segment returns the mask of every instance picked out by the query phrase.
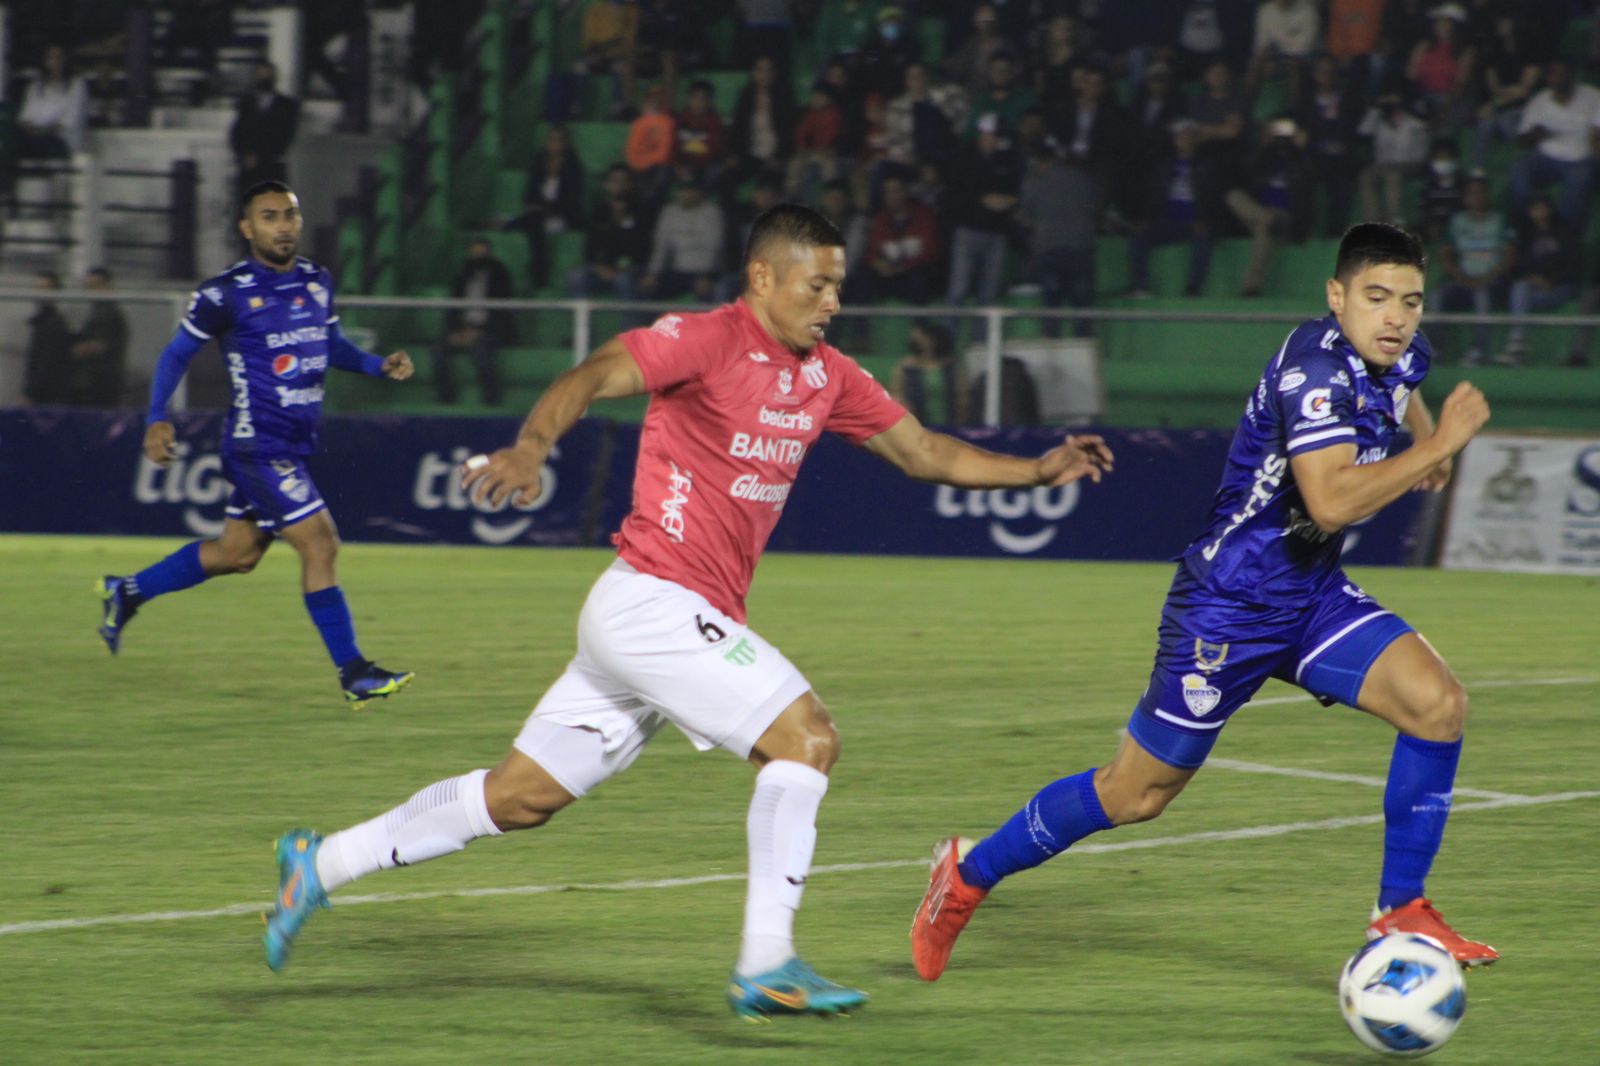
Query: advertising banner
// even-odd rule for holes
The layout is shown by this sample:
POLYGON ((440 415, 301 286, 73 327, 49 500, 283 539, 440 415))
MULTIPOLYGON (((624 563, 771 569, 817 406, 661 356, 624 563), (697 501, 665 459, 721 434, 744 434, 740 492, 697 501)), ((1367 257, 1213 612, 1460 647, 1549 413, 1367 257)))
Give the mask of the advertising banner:
MULTIPOLYGON (((775 551, 1162 561, 1179 553, 1205 520, 1232 434, 1224 430, 1102 430, 1116 454, 1116 472, 1099 485, 1083 481, 1056 488, 965 490, 914 482, 867 452, 826 434, 807 459, 770 543, 775 551)), ((519 420, 398 417, 324 418, 319 451, 307 463, 346 540, 471 544, 606 545, 631 505, 632 475, 639 426, 585 419, 563 438, 549 459, 539 499, 496 509, 473 503, 460 488, 457 471, 464 458, 514 439, 519 420)), ((216 536, 230 490, 218 451, 221 415, 180 416, 177 460, 162 469, 142 457, 143 419, 134 412, 0 411, 0 531, 216 536)), ((1347 562, 1400 565, 1415 560, 1424 515, 1418 495, 1409 495, 1347 534, 1347 562)), ((987 449, 1037 456, 1061 440, 1059 430, 961 429, 957 435, 987 449)))
POLYGON ((1475 438, 1461 454, 1445 536, 1442 563, 1449 568, 1600 575, 1600 438, 1566 438, 1488 434, 1475 438))

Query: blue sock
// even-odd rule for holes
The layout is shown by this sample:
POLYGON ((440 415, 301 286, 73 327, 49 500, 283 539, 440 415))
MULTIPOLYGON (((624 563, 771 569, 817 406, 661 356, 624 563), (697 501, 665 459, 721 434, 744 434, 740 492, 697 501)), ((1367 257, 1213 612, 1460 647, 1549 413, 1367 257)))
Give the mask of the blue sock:
POLYGON ((1384 799, 1386 824, 1384 857, 1378 902, 1381 910, 1399 906, 1424 895, 1424 880, 1440 847, 1451 804, 1451 795, 1463 741, 1431 742, 1400 734, 1395 743, 1384 799))
POLYGON ((356 644, 353 621, 341 589, 337 586, 304 595, 304 600, 307 610, 318 630, 336 667, 342 667, 349 662, 362 657, 356 644))
POLYGON ((976 845, 961 863, 959 869, 962 879, 970 885, 987 890, 1009 875, 1041 864, 1079 840, 1095 832, 1112 828, 1099 800, 1093 781, 1095 769, 1091 768, 1079 774, 1050 783, 994 833, 976 845))
POLYGON ((200 541, 195 541, 186 545, 155 564, 139 572, 129 579, 131 590, 138 602, 143 602, 164 594, 189 588, 205 581, 208 577, 200 563, 200 541))

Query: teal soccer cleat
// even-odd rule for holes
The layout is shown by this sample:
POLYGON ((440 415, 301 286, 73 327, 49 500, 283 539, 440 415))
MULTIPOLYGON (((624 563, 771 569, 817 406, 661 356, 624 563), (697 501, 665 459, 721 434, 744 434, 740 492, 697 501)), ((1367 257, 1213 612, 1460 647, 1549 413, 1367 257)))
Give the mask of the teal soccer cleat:
POLYGON ((128 579, 112 575, 107 575, 95 584, 95 590, 103 602, 103 616, 98 632, 112 654, 118 654, 123 629, 136 613, 138 606, 137 598, 128 587, 128 579))
POLYGON ((865 1003, 869 997, 865 992, 837 984, 822 977, 796 956, 776 969, 754 977, 733 974, 727 991, 729 1006, 736 1014, 752 1022, 769 1021, 771 1016, 783 1014, 832 1016, 848 1014, 852 1009, 865 1003))
POLYGON ((280 872, 279 892, 272 915, 263 917, 267 927, 263 935, 267 964, 275 973, 285 967, 294 939, 314 910, 330 906, 316 870, 316 856, 323 838, 315 832, 296 828, 277 840, 275 850, 280 872))
POLYGON ((414 679, 414 673, 407 671, 396 672, 385 670, 369 660, 356 659, 340 667, 340 682, 346 699, 353 710, 360 710, 373 699, 385 698, 397 693, 414 679))

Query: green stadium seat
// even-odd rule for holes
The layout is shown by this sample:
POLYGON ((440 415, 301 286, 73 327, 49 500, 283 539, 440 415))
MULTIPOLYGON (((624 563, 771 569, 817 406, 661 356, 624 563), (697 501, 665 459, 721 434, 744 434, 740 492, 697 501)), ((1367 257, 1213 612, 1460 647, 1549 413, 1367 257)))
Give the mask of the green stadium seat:
POLYGON ((568 123, 574 149, 586 172, 590 174, 602 173, 611 165, 624 160, 629 127, 627 123, 586 121, 568 123))

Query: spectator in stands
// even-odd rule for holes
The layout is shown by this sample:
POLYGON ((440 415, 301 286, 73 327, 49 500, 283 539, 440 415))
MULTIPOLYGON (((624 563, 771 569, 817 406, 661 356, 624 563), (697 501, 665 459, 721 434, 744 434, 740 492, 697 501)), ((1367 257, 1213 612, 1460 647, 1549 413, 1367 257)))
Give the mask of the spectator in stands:
POLYGON ((1420 209, 1422 217, 1422 230, 1429 245, 1443 241, 1451 218, 1464 206, 1464 176, 1459 165, 1459 153, 1455 141, 1447 138, 1436 143, 1433 147, 1420 196, 1420 209))
POLYGON ((710 302, 717 293, 725 235, 725 221, 721 207, 706 195, 705 186, 688 171, 678 174, 674 199, 662 208, 655 225, 648 268, 640 284, 640 293, 644 298, 663 300, 685 296, 710 302))
MULTIPOLYGON (((1446 283, 1428 290, 1430 310, 1459 310, 1464 306, 1478 314, 1489 314, 1503 298, 1507 280, 1515 260, 1515 237, 1501 213, 1492 209, 1487 174, 1476 169, 1469 175, 1465 190, 1465 208, 1453 217, 1448 227, 1445 241, 1437 248, 1446 283)), ((1464 365, 1478 365, 1483 361, 1489 338, 1488 326, 1479 324, 1472 327, 1473 342, 1461 360, 1464 365)))
POLYGON ((584 12, 580 40, 583 70, 589 75, 609 74, 613 84, 613 102, 609 111, 612 118, 622 118, 631 114, 636 102, 636 68, 639 37, 640 11, 638 4, 615 0, 593 0, 584 12))
MULTIPOLYGON (((1020 54, 1016 44, 1002 35, 994 3, 983 2, 975 5, 971 19, 972 33, 963 37, 960 45, 952 49, 947 45, 947 53, 943 67, 946 77, 960 85, 973 97, 977 97, 990 87, 991 76, 990 60, 996 52, 1015 56, 1020 54)), ((955 39, 947 34, 947 42, 955 39)))
POLYGON ((858 89, 854 73, 845 60, 832 60, 826 64, 817 83, 831 91, 841 114, 841 128, 838 149, 841 156, 854 157, 861 147, 865 122, 865 102, 867 94, 858 89))
POLYGON ((244 93, 237 101, 234 120, 229 132, 229 140, 235 159, 238 188, 243 191, 262 181, 288 182, 287 154, 296 136, 301 101, 277 91, 277 69, 272 63, 263 61, 255 65, 251 91, 244 93))
POLYGON ((1426 101, 1430 123, 1435 135, 1452 135, 1466 124, 1472 113, 1471 87, 1474 82, 1475 50, 1466 35, 1467 14, 1459 3, 1449 2, 1432 9, 1429 35, 1413 44, 1408 57, 1406 72, 1413 91, 1426 101))
MULTIPOLYGON (((113 301, 97 301, 90 304, 86 318, 74 337, 70 350, 72 361, 72 378, 69 402, 75 405, 106 408, 120 406, 123 398, 128 334, 127 320, 119 306, 113 301)), ((86 289, 99 292, 109 291, 112 286, 112 274, 105 267, 96 267, 86 273, 83 284, 86 289)))
POLYGON ((670 110, 662 86, 654 85, 644 91, 641 113, 631 122, 625 148, 625 160, 632 171, 644 202, 653 209, 661 203, 671 178, 673 160, 676 149, 676 121, 670 110))
MULTIPOLYGON (((724 124, 714 105, 712 84, 708 81, 696 80, 690 84, 685 105, 676 115, 674 164, 679 167, 688 167, 706 182, 716 182, 726 151, 726 132, 724 124)), ((662 90, 667 99, 666 88, 663 84, 662 90)))
POLYGON ((1473 148, 1473 163, 1479 166, 1487 164, 1489 147, 1496 140, 1511 141, 1516 139, 1524 108, 1539 86, 1543 71, 1534 49, 1521 30, 1519 18, 1509 12, 1495 17, 1493 30, 1482 50, 1481 74, 1482 83, 1473 148))
POLYGON ((1195 98, 1190 115, 1196 123, 1197 148, 1196 163, 1198 175, 1196 187, 1201 215, 1209 220, 1222 217, 1226 209, 1222 202, 1222 195, 1238 182, 1241 164, 1247 151, 1251 112, 1249 98, 1236 86, 1233 70, 1225 61, 1217 60, 1206 67, 1202 92, 1195 98))
POLYGON ((623 164, 614 164, 607 171, 602 184, 603 200, 592 212, 585 231, 584 265, 572 269, 568 281, 570 295, 581 298, 612 294, 624 300, 636 299, 641 273, 650 256, 651 228, 636 195, 631 171, 623 164))
POLYGON ((584 170, 565 125, 556 124, 549 128, 541 151, 537 153, 528 172, 523 194, 523 214, 513 221, 513 226, 524 230, 528 239, 531 284, 536 289, 546 289, 550 283, 547 235, 581 228, 584 220, 583 192, 584 170))
POLYGON ((1180 17, 1177 38, 1177 55, 1180 76, 1186 81, 1203 71, 1209 71, 1214 64, 1220 61, 1226 64, 1226 34, 1218 0, 1189 0, 1180 17))
POLYGON ((1109 178, 1112 165, 1120 157, 1122 140, 1127 131, 1128 118, 1109 92, 1107 73, 1096 65, 1080 70, 1076 85, 1076 92, 1068 105, 1057 112, 1054 125, 1055 136, 1066 158, 1089 167, 1102 181, 1109 178))
POLYGON ((740 54, 748 56, 765 56, 773 60, 781 77, 787 80, 790 67, 790 57, 794 32, 794 20, 791 0, 735 0, 743 18, 739 35, 740 54))
POLYGON ((1033 64, 1033 86, 1036 96, 1042 101, 1056 101, 1070 98, 1075 91, 1075 82, 1078 72, 1091 60, 1080 41, 1079 22, 1067 15, 1057 15, 1047 23, 1043 43, 1033 64))
POLYGON ((867 271, 863 279, 866 303, 890 300, 924 304, 933 296, 938 280, 935 271, 939 263, 942 249, 942 235, 938 220, 929 208, 913 199, 904 172, 892 171, 882 179, 882 206, 872 217, 865 255, 867 271))
POLYGON ((987 80, 984 89, 974 95, 966 135, 969 140, 975 136, 977 123, 987 116, 997 116, 1002 126, 1008 130, 1015 130, 1025 112, 1038 104, 1037 98, 1020 80, 1018 67, 1014 52, 996 51, 989 57, 987 80))
POLYGON ((920 421, 930 425, 959 426, 967 422, 966 400, 967 385, 960 361, 956 359, 951 332, 940 323, 917 319, 908 336, 908 354, 897 363, 892 374, 890 390, 895 399, 920 421))
POLYGON ((817 55, 826 61, 838 58, 852 59, 866 47, 876 28, 876 19, 879 6, 877 0, 825 0, 818 15, 813 36, 817 55))
POLYGON ((1311 59, 1319 40, 1319 12, 1313 0, 1260 0, 1255 14, 1252 56, 1247 82, 1253 87, 1258 86, 1278 68, 1295 85, 1301 70, 1311 59))
POLYGON ((906 67, 920 59, 920 49, 916 39, 909 31, 904 9, 892 4, 879 9, 873 34, 855 60, 855 83, 864 94, 880 94, 886 101, 902 88, 906 67))
POLYGON ((652 60, 668 100, 676 100, 679 72, 685 69, 696 69, 708 55, 707 38, 703 31, 705 20, 704 5, 696 0, 642 0, 638 44, 642 62, 646 59, 652 60))
POLYGON ((1296 110, 1296 122, 1306 132, 1308 153, 1315 182, 1323 191, 1323 233, 1329 239, 1339 239, 1349 222, 1361 163, 1359 126, 1365 111, 1358 92, 1346 83, 1335 61, 1329 56, 1320 56, 1312 63, 1310 82, 1296 110))
MULTIPOLYGON (((949 173, 951 192, 950 216, 954 223, 946 303, 958 307, 971 295, 983 306, 994 304, 1002 288, 1008 237, 1019 202, 1020 173, 998 116, 990 113, 978 122, 976 143, 953 165, 949 173)), ((958 333, 958 323, 952 322, 950 328, 958 333)))
MULTIPOLYGON (((1524 315, 1556 310, 1577 296, 1579 278, 1578 235, 1560 220, 1549 197, 1539 195, 1530 200, 1525 216, 1519 223, 1514 272, 1509 294, 1509 309, 1512 315, 1524 315)), ((1509 366, 1521 366, 1526 356, 1525 326, 1513 325, 1510 329, 1507 346, 1496 361, 1509 366)))
POLYGON ((1312 221, 1311 198, 1313 176, 1305 148, 1305 134, 1290 117, 1280 117, 1270 122, 1247 167, 1245 184, 1226 193, 1225 201, 1232 214, 1245 226, 1252 236, 1251 259, 1239 292, 1242 297, 1260 296, 1266 279, 1266 269, 1276 245, 1285 239, 1298 243, 1306 238, 1312 221))
MULTIPOLYGON (((446 334, 433 348, 434 387, 438 402, 445 404, 457 403, 458 391, 453 370, 454 360, 463 353, 468 354, 473 361, 483 405, 497 408, 501 398, 501 384, 498 365, 500 348, 516 342, 515 326, 511 312, 480 306, 450 309, 446 314, 446 334)), ((478 238, 469 243, 467 256, 453 281, 452 296, 457 299, 480 300, 508 299, 512 296, 511 274, 505 264, 494 256, 489 240, 478 238)))
POLYGON ((841 179, 824 184, 817 201, 816 208, 837 227, 845 237, 847 275, 860 276, 870 233, 870 218, 861 210, 849 184, 841 179))
POLYGON ((1427 125, 1407 108, 1399 93, 1385 93, 1363 118, 1357 132, 1372 139, 1372 162, 1362 170, 1359 180, 1363 218, 1370 221, 1385 221, 1404 224, 1403 196, 1405 184, 1419 173, 1429 154, 1429 134, 1427 125))
POLYGON ((1146 68, 1144 77, 1135 91, 1120 137, 1121 147, 1113 162, 1110 198, 1123 223, 1132 225, 1133 220, 1150 217, 1152 181, 1164 184, 1172 149, 1172 125, 1184 116, 1184 104, 1174 85, 1172 69, 1165 61, 1156 61, 1146 68))
POLYGON ((839 145, 842 132, 843 115, 830 86, 819 84, 813 88, 806 108, 801 113, 795 128, 793 152, 789 160, 785 189, 789 196, 804 201, 812 200, 818 185, 837 179, 841 172, 839 145))
POLYGON ((1548 184, 1560 183, 1559 213, 1568 224, 1582 226, 1588 218, 1597 146, 1600 142, 1600 89, 1575 82, 1569 62, 1556 58, 1545 67, 1546 88, 1533 96, 1524 110, 1519 128, 1519 141, 1526 150, 1513 164, 1510 186, 1513 210, 1524 212, 1534 193, 1548 184))
MULTIPOLYGON (((70 327, 53 300, 41 298, 28 321, 29 331, 23 392, 26 402, 39 406, 63 405, 70 402, 72 371, 70 348, 72 337, 70 327)), ((42 293, 60 290, 60 279, 53 272, 42 271, 35 275, 33 288, 42 293)))
POLYGON ((1366 63, 1376 51, 1382 30, 1383 14, 1386 0, 1329 0, 1326 40, 1326 49, 1331 56, 1342 64, 1361 67, 1364 75, 1366 63))
POLYGON ((83 149, 86 134, 88 95, 86 82, 72 73, 66 49, 61 44, 50 44, 44 49, 38 77, 27 86, 17 118, 17 135, 12 145, 16 158, 64 158, 83 149))
POLYGON ((904 166, 914 166, 919 160, 947 158, 954 149, 956 130, 964 129, 969 106, 965 92, 955 83, 935 83, 927 64, 915 63, 906 68, 903 94, 890 100, 886 112, 886 157, 890 162, 904 166))
POLYGON ((749 82, 742 89, 736 104, 730 132, 730 147, 733 163, 729 170, 733 180, 723 183, 732 189, 765 169, 781 173, 789 146, 793 143, 793 132, 796 120, 796 107, 787 81, 780 78, 777 64, 769 57, 762 56, 753 61, 749 82))
MULTIPOLYGON (((1043 306, 1056 309, 1064 302, 1077 309, 1094 303, 1096 258, 1094 248, 1099 203, 1102 195, 1102 181, 1089 159, 1070 156, 1063 160, 1048 144, 1037 148, 1021 181, 1016 219, 1025 230, 1029 255, 1028 278, 1040 285, 1043 306)), ((1046 318, 1043 328, 1045 337, 1060 336, 1060 320, 1046 318)), ((1092 331, 1088 319, 1077 321, 1076 336, 1088 336, 1092 331)))
POLYGON ((1134 228, 1130 244, 1130 297, 1147 299, 1150 295, 1149 258, 1153 247, 1184 241, 1191 242, 1190 266, 1184 292, 1185 296, 1199 296, 1203 290, 1208 272, 1211 252, 1211 225, 1199 208, 1198 183, 1201 175, 1196 156, 1198 148, 1198 128, 1192 120, 1180 119, 1172 127, 1172 153, 1163 170, 1147 172, 1150 176, 1144 184, 1144 201, 1140 211, 1132 216, 1134 228))
POLYGON ((725 208, 725 227, 727 234, 724 261, 730 268, 723 278, 722 291, 727 300, 735 299, 742 290, 744 283, 743 266, 747 244, 756 219, 765 211, 780 204, 783 200, 782 183, 770 176, 761 176, 752 183, 748 199, 737 198, 725 208))

